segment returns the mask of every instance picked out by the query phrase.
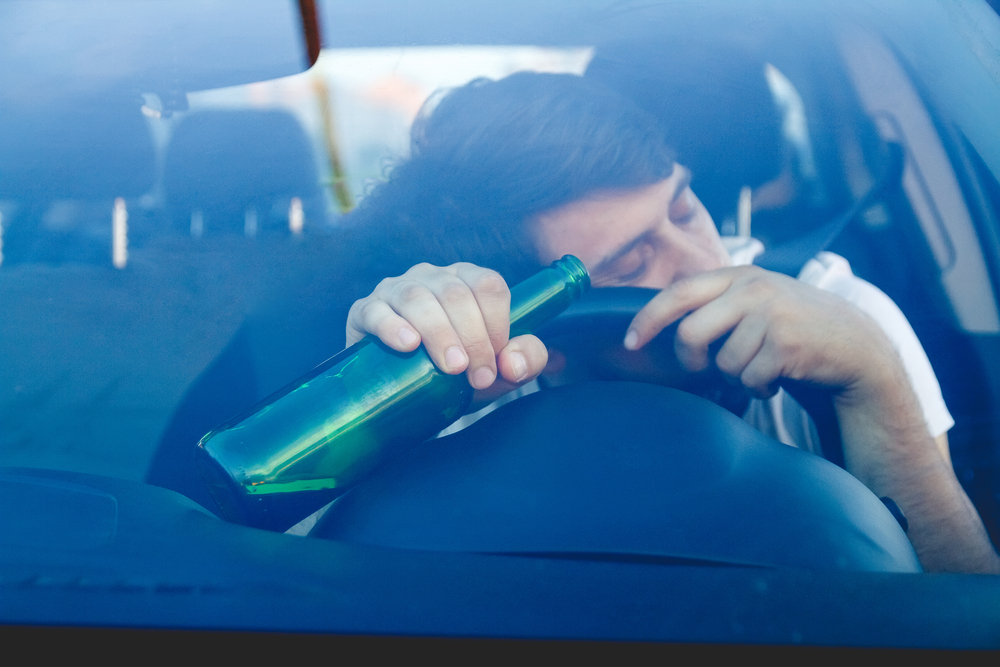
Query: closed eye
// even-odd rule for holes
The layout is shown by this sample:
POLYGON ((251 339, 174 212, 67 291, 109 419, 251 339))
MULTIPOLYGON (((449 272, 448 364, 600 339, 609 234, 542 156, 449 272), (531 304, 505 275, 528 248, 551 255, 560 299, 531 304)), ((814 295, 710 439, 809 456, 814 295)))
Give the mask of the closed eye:
POLYGON ((654 252, 653 248, 649 240, 644 240, 634 246, 625 254, 620 257, 603 273, 603 277, 594 282, 603 286, 627 286, 636 284, 643 279, 648 271, 654 252))

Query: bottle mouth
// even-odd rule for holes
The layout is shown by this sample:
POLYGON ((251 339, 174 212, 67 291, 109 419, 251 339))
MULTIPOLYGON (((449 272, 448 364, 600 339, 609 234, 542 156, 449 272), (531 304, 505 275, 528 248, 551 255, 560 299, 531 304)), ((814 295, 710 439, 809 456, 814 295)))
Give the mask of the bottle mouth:
POLYGON ((573 255, 566 254, 560 259, 555 261, 553 265, 557 266, 567 273, 572 279, 570 290, 574 298, 579 296, 590 288, 590 276, 583 262, 573 255))

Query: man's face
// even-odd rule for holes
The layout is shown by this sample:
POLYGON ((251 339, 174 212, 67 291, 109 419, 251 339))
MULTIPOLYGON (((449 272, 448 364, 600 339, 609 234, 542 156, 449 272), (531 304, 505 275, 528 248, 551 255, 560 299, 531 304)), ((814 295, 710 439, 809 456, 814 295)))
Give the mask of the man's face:
POLYGON ((557 208, 539 216, 534 227, 541 261, 550 262, 566 254, 575 255, 587 266, 594 286, 635 286, 662 289, 681 278, 730 265, 730 260, 709 214, 690 188, 690 172, 677 164, 670 177, 658 183, 634 190, 607 192, 557 208))

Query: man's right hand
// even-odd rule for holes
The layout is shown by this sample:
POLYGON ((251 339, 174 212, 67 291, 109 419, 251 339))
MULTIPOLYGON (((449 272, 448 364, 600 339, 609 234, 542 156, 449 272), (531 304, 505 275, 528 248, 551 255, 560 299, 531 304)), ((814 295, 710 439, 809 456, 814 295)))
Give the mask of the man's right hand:
POLYGON ((509 338, 510 292, 504 280, 497 272, 466 263, 457 263, 446 267, 418 264, 399 277, 383 279, 369 296, 353 303, 348 316, 345 342, 349 346, 371 333, 392 349, 403 352, 414 350, 422 343, 437 367, 447 374, 466 373, 473 389, 482 390, 509 383, 515 385, 534 379, 545 367, 548 357, 546 347, 536 336, 528 335, 509 338))

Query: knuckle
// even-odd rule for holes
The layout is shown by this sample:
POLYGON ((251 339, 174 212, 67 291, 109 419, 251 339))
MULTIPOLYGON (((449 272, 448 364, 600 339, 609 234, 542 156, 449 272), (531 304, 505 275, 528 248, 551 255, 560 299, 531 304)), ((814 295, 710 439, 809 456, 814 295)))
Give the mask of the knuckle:
POLYGON ((503 298, 509 298, 509 290, 506 282, 498 272, 486 269, 474 281, 472 288, 477 294, 481 294, 488 297, 503 298))
POLYGON ((794 359, 801 357, 805 352, 803 342, 800 338, 789 336, 780 336, 776 342, 775 347, 779 355, 785 358, 794 359))
POLYGON ((411 274, 417 275, 429 273, 439 269, 440 268, 427 262, 421 262, 411 267, 404 275, 411 274))
POLYGON ((697 371, 701 370, 700 357, 688 348, 680 348, 675 350, 679 362, 682 367, 690 371, 697 371))
POLYGON ((695 285, 693 281, 687 278, 682 278, 671 285, 671 293, 675 300, 684 303, 688 302, 694 299, 696 295, 695 290, 695 285))
POLYGON ((352 309, 353 313, 349 317, 349 326, 353 325, 357 330, 370 333, 378 333, 378 330, 385 325, 386 320, 385 313, 380 311, 378 307, 378 303, 373 301, 363 302, 356 303, 352 309))
POLYGON ((690 319, 685 318, 678 324, 676 332, 677 342, 685 347, 696 347, 701 343, 700 334, 696 327, 692 324, 690 319))
POLYGON ((409 303, 428 298, 431 294, 430 290, 423 284, 410 280, 399 280, 390 286, 389 295, 392 300, 397 303, 409 303))
POLYGON ((735 267, 734 270, 739 273, 751 276, 761 276, 770 275, 773 273, 753 264, 748 264, 739 267, 735 267))
POLYGON ((374 302, 371 297, 367 297, 354 302, 351 306, 348 312, 348 321, 353 323, 364 322, 371 309, 374 302))
POLYGON ((357 313, 362 322, 368 322, 373 316, 377 314, 377 302, 370 300, 356 304, 358 307, 357 313))
POLYGON ((402 278, 399 277, 385 277, 375 287, 370 296, 374 296, 391 291, 392 287, 402 278))
POLYGON ((437 346, 442 348, 447 347, 459 342, 452 327, 446 323, 441 323, 429 327, 423 339, 432 346, 437 346))
POLYGON ((492 346, 488 340, 475 338, 464 342, 464 347, 471 358, 477 358, 492 359, 495 355, 492 346))
POLYGON ((803 352, 803 341, 794 335, 790 335, 782 331, 772 331, 768 337, 766 344, 766 348, 769 353, 770 357, 787 363, 796 360, 802 356, 803 352))
POLYGON ((348 319, 351 320, 357 319, 363 310, 366 304, 370 299, 370 297, 366 297, 353 302, 348 311, 348 319))
POLYGON ((492 342, 485 331, 478 330, 473 331, 462 331, 460 335, 463 345, 471 357, 486 360, 494 358, 501 348, 494 349, 492 342))
POLYGON ((460 280, 454 279, 446 282, 441 288, 439 292, 439 299, 444 306, 452 306, 461 304, 467 301, 471 296, 469 286, 460 280))
POLYGON ((743 282, 743 289, 752 297, 761 298, 768 298, 774 295, 777 290, 777 287, 772 279, 768 274, 761 272, 754 272, 747 277, 743 282))
POLYGON ((733 355, 725 347, 716 355, 715 362, 718 369, 725 374, 734 377, 738 375, 742 369, 733 355))
POLYGON ((435 279, 440 274, 447 270, 426 262, 421 262, 410 267, 407 271, 397 278, 389 279, 390 280, 397 280, 423 282, 435 279))

